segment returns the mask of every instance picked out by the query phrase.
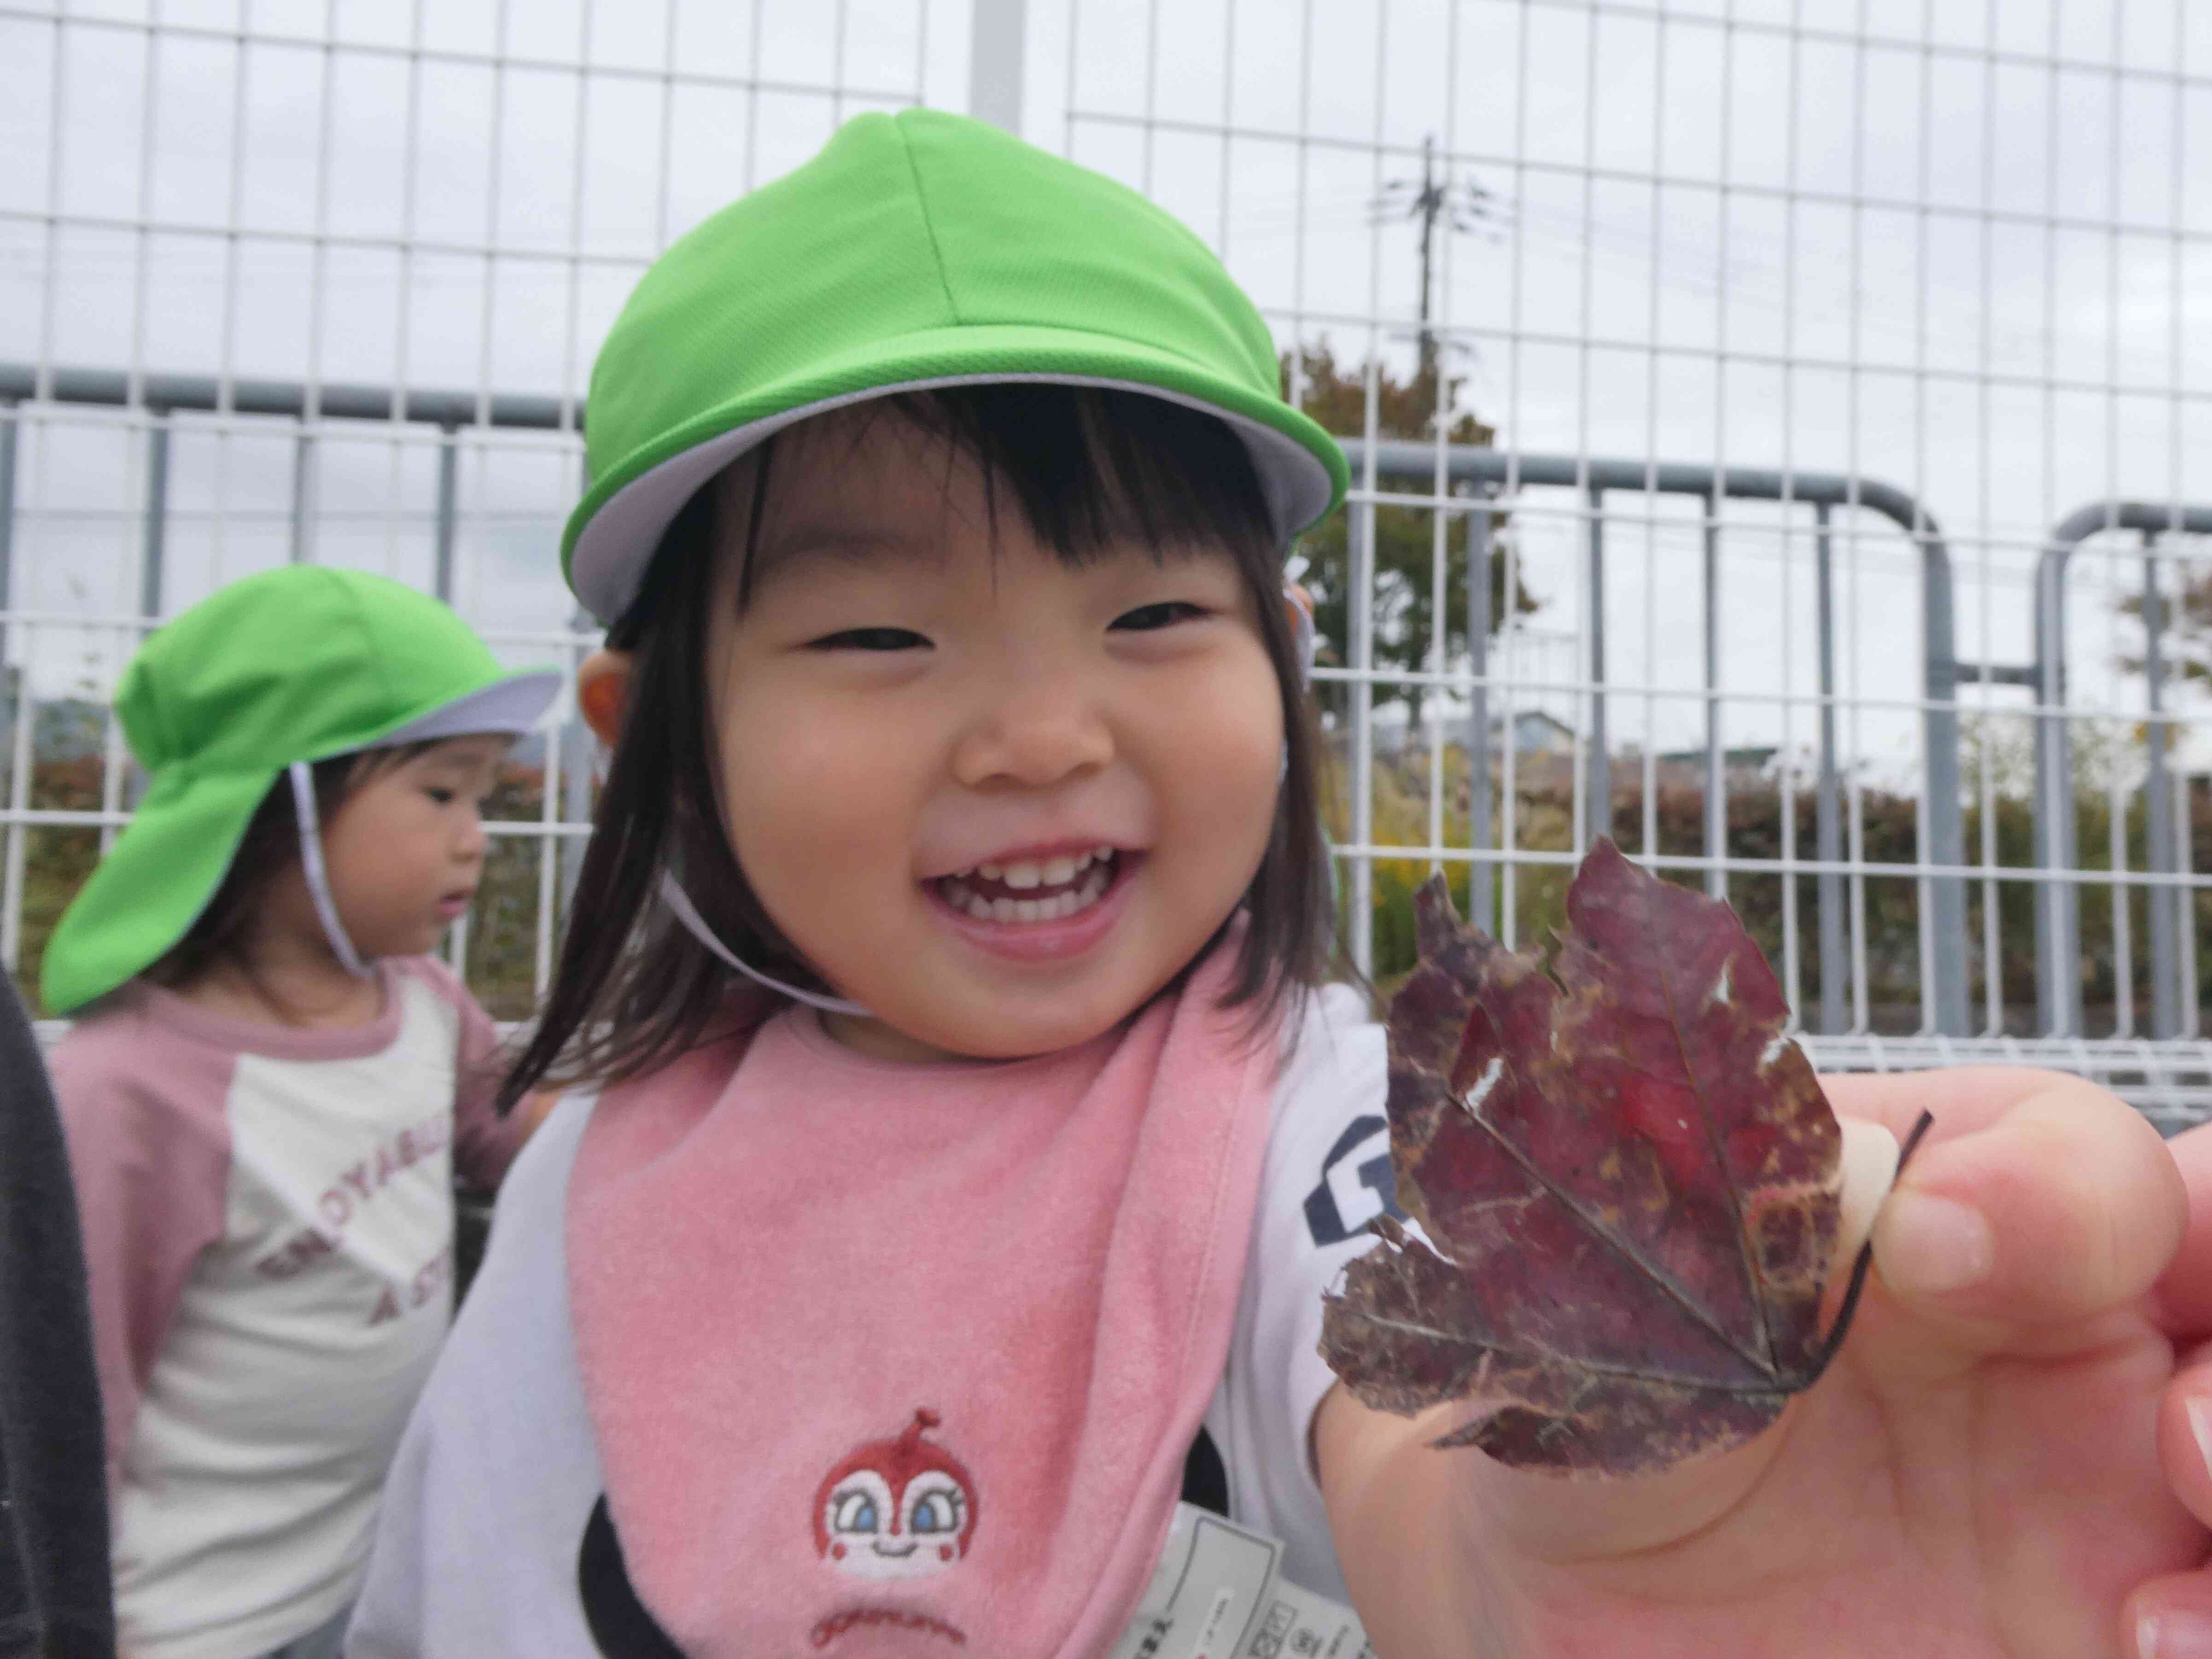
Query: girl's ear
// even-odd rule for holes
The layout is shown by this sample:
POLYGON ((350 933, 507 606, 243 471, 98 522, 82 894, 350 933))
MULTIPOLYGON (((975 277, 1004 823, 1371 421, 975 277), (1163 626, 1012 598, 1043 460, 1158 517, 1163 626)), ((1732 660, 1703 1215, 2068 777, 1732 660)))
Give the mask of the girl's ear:
POLYGON ((620 731, 635 660, 633 652, 601 648, 580 662, 576 672, 576 692, 579 708, 585 721, 600 742, 611 750, 620 731))

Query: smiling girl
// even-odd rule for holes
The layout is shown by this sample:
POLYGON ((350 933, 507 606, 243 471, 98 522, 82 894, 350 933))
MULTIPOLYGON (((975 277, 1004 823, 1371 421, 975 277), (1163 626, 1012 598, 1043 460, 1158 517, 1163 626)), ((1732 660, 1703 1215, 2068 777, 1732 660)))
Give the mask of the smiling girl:
POLYGON ((1281 567, 1287 538, 1336 501, 1346 475, 1337 445, 1282 401, 1266 327, 1199 242, 1135 194, 959 118, 915 112, 854 121, 813 163, 709 220, 648 273, 598 361, 587 428, 595 483, 569 533, 569 577, 611 633, 580 674, 580 701, 612 753, 559 972, 512 1090, 550 1075, 599 1085, 598 1107, 556 1115, 508 1194, 455 1350, 404 1450, 353 1651, 744 1654, 1091 1651, 1130 1625, 1187 1482, 1285 1544, 1293 1577, 1341 1595, 1305 1437, 1329 1377, 1316 1355, 1321 1291, 1382 1200, 1382 1038, 1349 990, 1320 993, 1331 947, 1313 732, 1281 567), (466 1540, 523 1540, 478 1561, 466 1540))
POLYGON ((2180 1185, 2154 1133, 2108 1095, 2031 1072, 1870 1080, 1830 1093, 1853 1116, 1939 1123, 1875 1237, 1880 1273, 1842 1358, 1781 1430, 1656 1481, 1563 1485, 1429 1447, 1451 1424, 1370 1413, 1336 1387, 1316 1353, 1323 1291, 1390 1197, 1383 1036, 1352 991, 1323 984, 1331 932, 1316 811, 1316 743, 1279 571, 1290 539, 1342 495, 1338 446, 1282 401, 1264 323, 1195 238, 1127 189, 959 118, 912 110, 854 120, 811 162, 706 221, 647 272, 597 360, 586 428, 592 483, 566 536, 570 583, 610 629, 578 692, 611 756, 556 981, 509 1097, 548 1077, 596 1086, 550 1118, 509 1180, 482 1277, 400 1448, 350 1654, 790 1659, 964 1652, 988 1659, 1359 1654, 1364 1624, 1389 1659, 1577 1653, 2107 1653, 2125 1588, 2203 1549, 2161 1479, 2148 1427, 2173 1354, 2145 1293, 2179 1236, 2180 1185))
POLYGON ((495 1186, 530 1121, 495 1115, 496 1038, 489 1019, 429 951, 475 892, 485 847, 478 810, 505 750, 544 710, 560 684, 552 672, 508 672, 445 605, 381 578, 298 565, 240 580, 162 627, 131 660, 117 694, 117 710, 149 783, 137 812, 60 921, 42 964, 47 1009, 78 1016, 52 1060, 83 1229, 106 1437, 118 1637, 129 1659, 326 1659, 361 1582, 385 1462, 445 1332, 452 1301, 453 1169, 495 1186))

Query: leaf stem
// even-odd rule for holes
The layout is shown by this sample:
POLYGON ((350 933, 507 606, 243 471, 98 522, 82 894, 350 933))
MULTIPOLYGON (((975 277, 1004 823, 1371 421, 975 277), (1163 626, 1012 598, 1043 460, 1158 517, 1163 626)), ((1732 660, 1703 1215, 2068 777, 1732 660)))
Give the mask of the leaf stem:
MULTIPOLYGON (((1823 1374, 1842 1343, 1852 1321, 1872 1261, 1872 1229, 1859 1250, 1844 1299, 1820 1353, 1800 1387, 1808 1387, 1823 1374)), ((1934 1122, 1932 1113, 1923 1109, 1900 1151, 1891 1189, 1934 1122)))

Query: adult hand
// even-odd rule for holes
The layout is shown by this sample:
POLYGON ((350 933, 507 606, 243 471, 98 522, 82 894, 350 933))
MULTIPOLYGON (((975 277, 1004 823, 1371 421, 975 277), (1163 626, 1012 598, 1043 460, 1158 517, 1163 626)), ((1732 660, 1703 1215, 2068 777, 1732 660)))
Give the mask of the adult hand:
MULTIPOLYGON (((1875 1267, 1848 1340, 1826 1376, 1757 1441, 1649 1480, 1572 1481, 1506 1468, 1473 1452, 1436 1453, 1425 1443, 1449 1424, 1451 1407, 1410 1423, 1367 1411, 1340 1388, 1316 1418, 1316 1453, 1346 1571, 1377 1652, 1396 1659, 1534 1659, 1553 1656, 1943 1654, 1947 1659, 2139 1659, 2128 1616, 2137 1607, 2212 1607, 2212 1575, 2176 1578, 2205 1561, 2212 1481, 2195 1449, 2186 1509, 2160 1466, 2160 1426, 2172 1465, 2187 1403, 2168 1395, 2183 1309, 2162 1279, 2190 1225, 2184 1182, 2156 1133, 2123 1102, 2076 1079, 2036 1071, 1979 1070, 1822 1080, 1838 1113, 1881 1121, 1901 1139, 1923 1107, 1936 1121, 1875 1227, 1875 1267)), ((2189 1231, 2200 1261, 2197 1333, 2212 1336, 2212 1212, 2189 1231)), ((2211 1360, 2191 1397, 2212 1404, 2211 1360)), ((2200 1159, 2212 1195, 2212 1143, 2200 1159)))
MULTIPOLYGON (((2176 1346, 2179 1364, 2159 1409, 2159 1444, 2172 1490, 2198 1519, 2212 1520, 2212 1125, 2178 1136, 2170 1146, 2188 1192, 2188 1224, 2181 1246, 2154 1290, 2156 1315, 2176 1346)), ((2160 1577, 2144 1585, 2132 1600, 2127 1624, 2136 1642, 2129 1659, 2206 1659, 2212 1655, 2212 1570, 2201 1553, 2188 1571, 2160 1577)))

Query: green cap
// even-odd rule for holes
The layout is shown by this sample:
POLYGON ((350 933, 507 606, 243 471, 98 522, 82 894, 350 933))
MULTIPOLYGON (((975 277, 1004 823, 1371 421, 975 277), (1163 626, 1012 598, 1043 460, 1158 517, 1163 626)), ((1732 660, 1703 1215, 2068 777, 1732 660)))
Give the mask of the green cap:
POLYGON ((386 578, 325 567, 297 564, 250 576, 228 586, 155 631, 125 669, 115 704, 131 750, 148 772, 148 787, 133 818, 60 919, 44 956, 41 993, 49 1012, 64 1013, 109 992, 155 963, 186 933, 219 888, 251 817, 289 766, 377 746, 475 733, 521 733, 537 724, 562 684, 557 670, 506 671, 468 625, 442 603, 386 578))
POLYGON ((592 487, 567 524, 562 566, 579 599, 606 623, 629 607, 664 529, 711 476, 781 427, 836 406, 899 391, 1013 380, 1117 387, 1155 394, 1223 417, 1246 443, 1284 541, 1332 509, 1349 482, 1344 454, 1329 434, 1282 399, 1274 345, 1263 319, 1209 249, 1178 221, 1135 191, 981 123, 936 111, 858 116, 805 165, 717 212, 672 246, 641 280, 599 350, 589 390, 586 438, 592 487))

